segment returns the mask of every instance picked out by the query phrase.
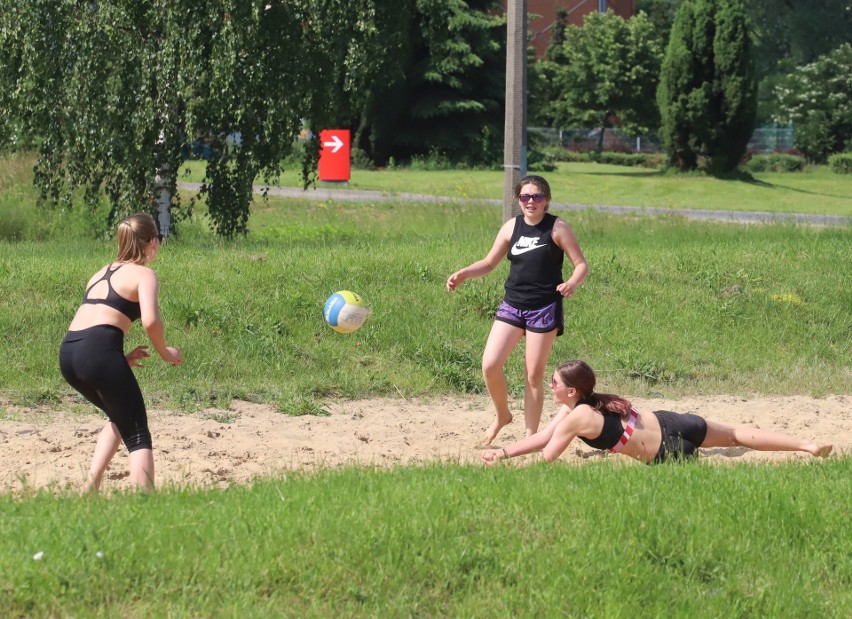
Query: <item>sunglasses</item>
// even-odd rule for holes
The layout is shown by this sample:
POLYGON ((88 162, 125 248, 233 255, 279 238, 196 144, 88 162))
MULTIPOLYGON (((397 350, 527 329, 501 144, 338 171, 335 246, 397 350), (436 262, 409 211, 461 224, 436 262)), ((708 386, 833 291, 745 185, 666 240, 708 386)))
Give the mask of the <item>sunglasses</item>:
POLYGON ((156 237, 159 242, 162 243, 164 239, 165 238, 163 234, 157 234, 156 237))
POLYGON ((543 201, 546 197, 545 195, 540 193, 534 194, 520 194, 518 197, 521 202, 528 202, 531 200, 535 203, 539 203, 543 201))
POLYGON ((551 380, 550 384, 552 389, 557 389, 561 387, 567 388, 568 389, 572 388, 572 386, 559 382, 554 376, 551 380))

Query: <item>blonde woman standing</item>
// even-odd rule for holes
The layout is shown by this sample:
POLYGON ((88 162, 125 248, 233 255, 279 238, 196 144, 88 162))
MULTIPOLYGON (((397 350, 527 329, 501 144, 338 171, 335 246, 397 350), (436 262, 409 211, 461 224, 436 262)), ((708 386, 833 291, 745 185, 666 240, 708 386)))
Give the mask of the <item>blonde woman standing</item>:
POLYGON ((83 492, 97 492, 109 463, 123 441, 129 453, 131 483, 138 488, 152 490, 154 485, 153 447, 144 400, 137 381, 131 368, 142 367, 141 360, 150 356, 146 346, 139 346, 125 355, 124 338, 134 321, 140 320, 150 342, 163 361, 178 367, 183 360, 181 350, 167 345, 158 302, 159 286, 157 275, 149 266, 158 256, 162 240, 153 217, 144 213, 130 216, 118 225, 118 254, 116 260, 102 268, 90 278, 81 303, 60 346, 59 355, 60 369, 67 382, 93 404, 105 412, 109 419, 99 436, 83 492))

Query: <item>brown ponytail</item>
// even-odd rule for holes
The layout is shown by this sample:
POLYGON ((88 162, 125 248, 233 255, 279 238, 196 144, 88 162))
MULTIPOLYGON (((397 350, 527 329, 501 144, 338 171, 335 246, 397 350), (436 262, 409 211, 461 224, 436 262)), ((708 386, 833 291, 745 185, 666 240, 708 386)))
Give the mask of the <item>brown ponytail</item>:
POLYGON ((632 405, 629 401, 615 394, 595 393, 596 378, 594 372, 590 366, 581 360, 572 360, 563 363, 558 366, 556 371, 565 385, 576 389, 580 397, 579 403, 586 404, 599 411, 616 414, 625 419, 629 416, 632 405))

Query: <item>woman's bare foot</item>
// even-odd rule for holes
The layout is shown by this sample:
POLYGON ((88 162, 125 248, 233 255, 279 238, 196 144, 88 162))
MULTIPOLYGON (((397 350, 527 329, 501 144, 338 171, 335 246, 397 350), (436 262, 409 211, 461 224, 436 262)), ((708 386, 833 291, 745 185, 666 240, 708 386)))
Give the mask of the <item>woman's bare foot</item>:
POLYGON ((483 441, 476 447, 481 448, 489 447, 491 443, 496 437, 502 429, 504 427, 513 421, 513 417, 510 413, 507 419, 501 419, 499 416, 495 415, 495 419, 489 427, 485 435, 483 441))
POLYGON ((823 458, 827 457, 833 450, 833 445, 827 444, 829 445, 815 445, 811 448, 808 449, 808 452, 812 454, 813 456, 823 458))

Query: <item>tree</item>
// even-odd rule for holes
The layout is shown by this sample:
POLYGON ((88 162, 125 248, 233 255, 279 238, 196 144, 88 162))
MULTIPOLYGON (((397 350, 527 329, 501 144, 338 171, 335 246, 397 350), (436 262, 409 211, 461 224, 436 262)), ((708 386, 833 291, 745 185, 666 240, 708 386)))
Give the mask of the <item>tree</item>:
POLYGON ((737 168, 745 152, 755 126, 757 106, 757 83, 748 18, 742 0, 720 0, 717 5, 713 45, 714 75, 713 89, 715 110, 717 114, 715 126, 708 144, 708 152, 712 169, 722 173, 731 171, 737 168))
POLYGON ((701 160, 706 160, 708 168, 717 173, 729 172, 737 167, 754 128, 756 109, 756 80, 747 17, 741 0, 685 0, 678 10, 662 66, 657 98, 662 119, 661 134, 670 163, 683 170, 695 169, 701 160))
MULTIPOLYGON (((759 83, 758 92, 758 123, 771 122, 773 116, 779 116, 776 88, 786 75, 796 67, 806 64, 846 43, 852 44, 852 9, 848 0, 810 0, 806 2, 797 2, 789 0, 749 0, 745 5, 753 29, 755 66, 759 83)), ((678 7, 683 0, 636 0, 636 10, 646 12, 658 30, 665 33, 664 40, 668 40, 668 34, 678 7)))
MULTIPOLYGON (((318 128, 333 120, 335 109, 357 109, 364 84, 397 75, 396 50, 403 44, 393 0, 267 0, 255 3, 236 0, 120 0, 84 2, 73 0, 0 0, 5 25, 0 31, 0 115, 21 120, 17 123, 1 123, 0 131, 20 130, 41 140, 34 176, 44 203, 71 205, 71 193, 83 187, 88 204, 95 204, 103 190, 111 203, 110 221, 137 210, 157 211, 154 199, 161 189, 175 195, 175 172, 184 159, 188 143, 206 139, 213 146, 203 186, 213 230, 227 238, 246 232, 254 178, 261 172, 268 180, 276 176, 304 120, 318 128), (226 148, 229 136, 240 136, 240 148, 226 148)), ((314 141, 304 171, 313 170, 319 146, 314 141)), ((187 213, 176 196, 171 208, 177 216, 187 213)))
POLYGON ((792 122, 794 126, 794 137, 796 145, 811 159, 820 162, 825 161, 830 154, 852 148, 852 45, 846 44, 813 62, 800 67, 784 78, 776 91, 779 101, 779 113, 775 120, 779 122, 792 122))
POLYGON ((787 60, 794 66, 808 64, 845 43, 852 43, 852 9, 848 0, 811 0, 807 2, 795 2, 788 0, 750 0, 747 4, 748 15, 755 29, 757 62, 760 78, 776 72, 779 62, 787 60))
POLYGON ((852 9, 848 0, 812 0, 808 2, 792 2, 788 0, 752 0, 747 3, 749 17, 754 27, 756 68, 760 82, 758 116, 761 122, 770 122, 772 118, 783 115, 778 106, 777 88, 788 74, 796 68, 810 63, 844 44, 852 44, 852 9))
POLYGON ((682 0, 636 0, 636 12, 644 12, 652 23, 655 30, 663 41, 668 41, 669 34, 671 30, 677 10, 682 0))
POLYGON ((353 123, 358 144, 376 164, 383 165, 392 157, 399 160, 436 153, 452 162, 488 164, 498 160, 501 153, 502 135, 505 58, 505 19, 492 13, 501 5, 493 0, 400 0, 396 10, 410 16, 402 31, 405 35, 397 58, 403 68, 398 79, 388 76, 367 87, 369 95, 353 123))
POLYGON ((646 15, 642 12, 626 21, 607 10, 605 14, 594 13, 587 15, 583 27, 569 26, 564 29, 564 39, 559 50, 548 50, 548 58, 536 64, 537 84, 541 84, 546 76, 551 79, 550 91, 558 94, 543 109, 538 108, 538 115, 547 119, 556 126, 600 127, 599 151, 605 129, 618 122, 627 130, 637 134, 648 132, 656 128, 660 121, 654 99, 662 53, 662 44, 646 15))

